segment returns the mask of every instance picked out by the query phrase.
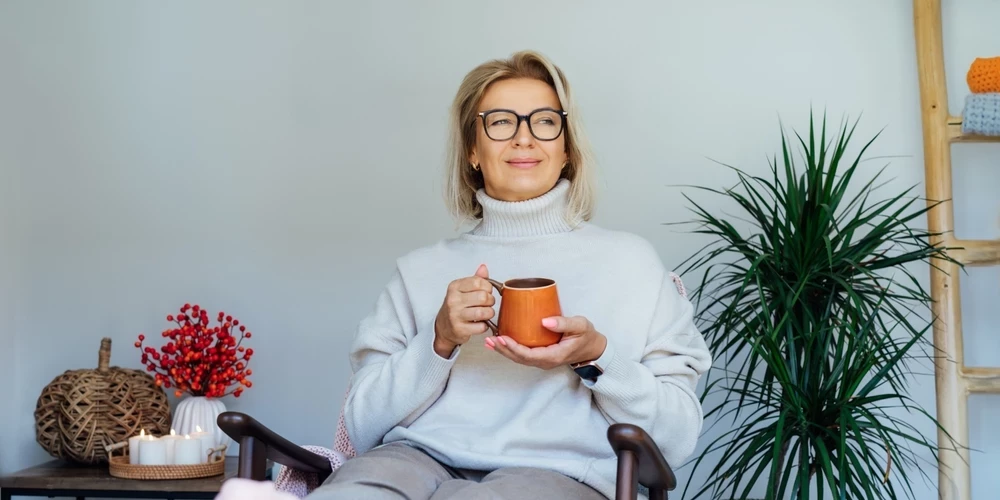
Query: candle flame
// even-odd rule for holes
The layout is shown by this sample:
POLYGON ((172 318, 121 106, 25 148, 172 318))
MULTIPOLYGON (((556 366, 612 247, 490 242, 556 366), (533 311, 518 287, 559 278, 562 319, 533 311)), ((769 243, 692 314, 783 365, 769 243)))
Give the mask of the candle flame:
POLYGON ((172 436, 174 436, 176 433, 174 429, 172 428, 171 427, 170 434, 172 436))
POLYGON ((140 433, 140 437, 144 437, 145 435, 144 428, 142 428, 140 433))
POLYGON ((196 425, 196 432, 202 432, 202 430, 199 425, 196 425))

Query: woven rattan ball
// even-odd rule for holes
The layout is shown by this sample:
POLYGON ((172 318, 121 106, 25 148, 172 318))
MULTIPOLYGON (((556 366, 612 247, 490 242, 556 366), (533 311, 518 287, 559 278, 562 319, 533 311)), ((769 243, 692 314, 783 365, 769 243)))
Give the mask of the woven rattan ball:
POLYGON ((171 409, 165 391, 155 383, 155 379, 146 372, 141 370, 113 367, 128 375, 133 395, 139 407, 141 415, 140 424, 146 432, 156 435, 168 434, 172 424, 171 409))
POLYGON ((101 342, 97 369, 82 369, 67 371, 53 379, 43 390, 37 401, 35 413, 37 442, 52 456, 71 461, 88 464, 106 463, 108 458, 105 446, 121 442, 145 429, 147 434, 161 435, 169 432, 171 415, 166 395, 162 388, 156 386, 154 378, 138 370, 110 366, 111 340, 105 337, 101 342))

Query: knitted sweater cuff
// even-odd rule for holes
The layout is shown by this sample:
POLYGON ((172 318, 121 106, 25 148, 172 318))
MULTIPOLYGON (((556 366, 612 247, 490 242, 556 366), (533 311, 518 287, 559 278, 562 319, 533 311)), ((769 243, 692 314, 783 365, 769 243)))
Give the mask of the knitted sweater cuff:
MULTIPOLYGON (((601 355, 596 361, 597 365, 602 368, 605 372, 599 377, 597 382, 585 379, 581 382, 587 387, 593 389, 600 380, 606 376, 608 371, 612 371, 616 368, 611 365, 613 359, 615 359, 616 353, 613 343, 608 339, 605 349, 601 355)), ((614 377, 614 373, 612 373, 610 377, 614 377)))
POLYGON ((416 336, 414 348, 418 352, 414 353, 418 359, 415 365, 422 368, 421 385, 426 384, 436 387, 445 381, 461 350, 461 346, 457 346, 448 358, 441 357, 434 349, 434 343, 437 336, 432 322, 428 330, 428 334, 416 336))
POLYGON ((644 384, 638 383, 643 377, 649 375, 641 365, 619 355, 613 343, 608 341, 605 351, 599 359, 600 366, 604 367, 604 373, 598 378, 596 383, 584 380, 584 384, 595 392, 612 401, 618 406, 627 407, 634 401, 641 400, 644 396, 644 384))

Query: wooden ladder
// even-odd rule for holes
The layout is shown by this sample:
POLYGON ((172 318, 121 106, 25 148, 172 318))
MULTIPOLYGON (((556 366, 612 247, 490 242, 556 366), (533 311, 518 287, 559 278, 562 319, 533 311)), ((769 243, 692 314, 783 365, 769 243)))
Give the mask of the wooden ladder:
MULTIPOLYGON (((941 0, 913 0, 913 9, 923 131, 926 195, 929 204, 945 200, 928 213, 928 230, 943 235, 935 241, 951 247, 963 247, 951 252, 952 257, 967 266, 1000 265, 1000 240, 960 240, 955 237, 954 228, 951 152, 953 144, 973 142, 1000 142, 1000 137, 966 135, 962 133, 962 118, 949 112, 943 49, 941 0)), ((937 350, 935 366, 937 420, 958 444, 958 449, 950 445, 946 435, 938 431, 938 480, 939 498, 943 500, 970 500, 971 486, 968 417, 968 398, 973 393, 1000 393, 1000 367, 967 367, 964 362, 959 273, 962 269, 957 265, 935 261, 939 269, 931 268, 932 311, 936 319, 933 326, 933 342, 937 350)))

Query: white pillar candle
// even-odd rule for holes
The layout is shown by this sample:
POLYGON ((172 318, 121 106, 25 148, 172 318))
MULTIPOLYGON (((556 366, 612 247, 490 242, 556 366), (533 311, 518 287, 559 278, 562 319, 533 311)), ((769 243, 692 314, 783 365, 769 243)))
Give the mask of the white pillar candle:
POLYGON ((207 463, 209 458, 208 455, 210 450, 215 447, 215 437, 213 433, 202 431, 200 427, 196 425, 196 431, 191 433, 190 434, 191 438, 199 440, 202 446, 201 451, 201 463, 207 463))
POLYGON ((139 464, 139 442, 149 437, 144 433, 144 429, 141 429, 140 434, 133 436, 128 439, 129 457, 129 463, 133 465, 139 464))
POLYGON ((167 464, 167 444, 165 440, 154 437, 150 437, 139 441, 139 465, 163 465, 167 464))
POLYGON ((171 428, 170 435, 159 438, 166 443, 167 464, 174 464, 175 442, 182 437, 177 435, 175 430, 171 428))
POLYGON ((202 442, 198 439, 192 439, 190 435, 186 435, 181 439, 174 440, 175 446, 174 459, 174 463, 178 465, 199 464, 206 460, 201 456, 202 448, 202 442))

